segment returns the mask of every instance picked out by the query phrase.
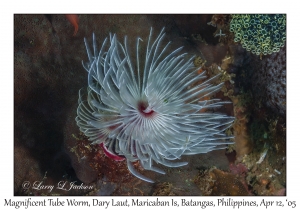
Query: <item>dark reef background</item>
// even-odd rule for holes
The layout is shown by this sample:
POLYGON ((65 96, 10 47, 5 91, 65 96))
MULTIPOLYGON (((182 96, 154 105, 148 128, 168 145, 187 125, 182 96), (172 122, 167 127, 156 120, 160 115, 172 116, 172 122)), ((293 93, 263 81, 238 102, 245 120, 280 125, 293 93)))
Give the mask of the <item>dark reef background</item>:
POLYGON ((21 195, 284 195, 286 186, 286 117, 286 64, 285 60, 286 48, 276 54, 260 58, 243 49, 239 44, 233 42, 233 35, 228 32, 230 15, 106 15, 78 15, 78 32, 73 37, 74 27, 63 14, 29 14, 15 14, 14 19, 14 195, 21 195), (234 102, 223 110, 237 119, 229 132, 234 133, 236 146, 225 150, 216 151, 206 154, 184 157, 183 160, 189 161, 189 165, 181 168, 170 168, 162 167, 168 174, 163 175, 141 170, 137 164, 138 170, 155 180, 156 184, 150 184, 139 180, 128 173, 125 163, 116 163, 107 159, 96 146, 89 146, 85 137, 80 134, 75 122, 78 96, 78 90, 87 86, 87 74, 82 65, 82 61, 88 60, 83 40, 85 36, 90 41, 94 32, 99 44, 111 33, 116 33, 120 41, 127 34, 132 51, 134 48, 136 37, 147 38, 151 26, 156 34, 165 26, 166 38, 176 45, 183 45, 186 52, 194 54, 204 63, 199 71, 206 70, 209 76, 215 74, 220 67, 224 75, 225 89, 217 97, 234 102), (44 185, 56 184, 62 181, 93 186, 93 190, 83 189, 66 191, 58 190, 43 190, 25 189, 22 185, 26 181, 41 181, 44 185), (266 158, 261 164, 256 164, 264 150, 268 151, 266 158), (218 36, 220 28, 226 36, 218 36), (273 68, 269 67, 275 62, 279 63, 273 68), (228 189, 233 185, 235 189, 228 189))

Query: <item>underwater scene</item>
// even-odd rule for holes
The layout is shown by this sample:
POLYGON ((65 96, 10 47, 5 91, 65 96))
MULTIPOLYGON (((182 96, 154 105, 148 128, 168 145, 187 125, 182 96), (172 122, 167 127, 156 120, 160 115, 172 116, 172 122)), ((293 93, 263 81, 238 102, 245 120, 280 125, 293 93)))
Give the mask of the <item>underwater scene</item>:
POLYGON ((118 196, 284 196, 288 193, 286 186, 286 14, 281 14, 158 14, 106 14, 96 15, 74 14, 14 14, 14 196, 69 196, 73 195, 118 196))

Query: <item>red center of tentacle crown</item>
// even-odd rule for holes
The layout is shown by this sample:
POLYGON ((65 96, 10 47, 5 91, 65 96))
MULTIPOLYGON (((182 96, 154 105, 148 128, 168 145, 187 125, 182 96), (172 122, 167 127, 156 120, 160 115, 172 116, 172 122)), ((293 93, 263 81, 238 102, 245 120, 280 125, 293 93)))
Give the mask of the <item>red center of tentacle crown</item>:
POLYGON ((149 118, 153 117, 155 114, 154 110, 150 108, 146 102, 141 101, 139 102, 138 102, 137 106, 138 110, 142 116, 149 118))

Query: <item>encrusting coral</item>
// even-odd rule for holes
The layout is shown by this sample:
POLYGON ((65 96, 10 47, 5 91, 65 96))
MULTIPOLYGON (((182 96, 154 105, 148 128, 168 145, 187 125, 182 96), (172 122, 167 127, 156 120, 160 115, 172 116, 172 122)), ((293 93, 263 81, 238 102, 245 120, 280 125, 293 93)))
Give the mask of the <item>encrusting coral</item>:
POLYGON ((230 24, 230 31, 235 34, 234 42, 240 42, 244 48, 248 51, 250 51, 254 54, 259 55, 263 54, 264 55, 271 54, 275 52, 279 52, 280 48, 284 46, 286 39, 286 14, 243 14, 239 15, 233 15, 230 24))

